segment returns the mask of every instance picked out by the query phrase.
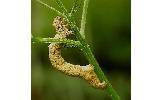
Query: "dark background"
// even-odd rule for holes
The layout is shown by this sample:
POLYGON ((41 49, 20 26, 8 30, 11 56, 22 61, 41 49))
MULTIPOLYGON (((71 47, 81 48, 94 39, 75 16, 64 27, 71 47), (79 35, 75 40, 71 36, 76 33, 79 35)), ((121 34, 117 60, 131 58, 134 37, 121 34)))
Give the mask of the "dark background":
MULTIPOLYGON (((88 11, 86 29, 86 40, 90 45, 94 55, 105 73, 115 89, 119 94, 122 100, 130 100, 131 94, 131 7, 130 0, 90 0, 88 11)), ((107 92, 95 89, 89 86, 84 80, 72 77, 67 76, 53 69, 51 64, 48 58, 48 44, 38 44, 34 43, 36 44, 32 44, 32 65, 31 63, 32 69, 32 100, 107 100, 111 99, 107 96, 107 92)), ((32 29, 31 31, 34 36, 47 37, 52 37, 56 34, 55 30, 52 25, 53 20, 57 15, 56 13, 49 9, 43 6, 34 0, 33 0, 31 5, 32 9, 32 17, 31 15, 32 23, 32 29)), ((63 50, 63 55, 66 60, 72 63, 84 65, 88 63, 82 54, 78 49, 71 48, 63 50)), ((78 26, 80 22, 83 2, 83 0, 79 0, 81 7, 76 15, 78 26)), ((55 1, 56 0, 41 0, 48 4, 58 9, 59 9, 55 1)), ((62 0, 69 11, 73 4, 73 0, 62 0)))

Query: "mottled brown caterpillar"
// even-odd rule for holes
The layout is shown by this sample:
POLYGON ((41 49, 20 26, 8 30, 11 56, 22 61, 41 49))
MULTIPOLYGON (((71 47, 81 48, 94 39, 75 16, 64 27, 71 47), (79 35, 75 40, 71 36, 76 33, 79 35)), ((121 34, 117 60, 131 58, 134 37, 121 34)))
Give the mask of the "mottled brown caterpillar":
MULTIPOLYGON (((63 47, 63 45, 59 43, 51 43, 49 46, 49 57, 53 67, 62 72, 66 74, 67 75, 72 76, 81 77, 87 81, 94 87, 96 88, 103 89, 106 87, 106 82, 104 81, 105 82, 100 82, 100 81, 94 71, 94 66, 90 64, 85 66, 76 65, 66 62, 62 56, 61 55, 61 50, 63 47)), ((68 28, 68 27, 67 23, 66 25, 64 19, 58 16, 54 19, 53 25, 56 29, 56 32, 59 34, 56 34, 54 38, 59 39, 61 39, 66 38, 72 34, 72 30, 71 32, 68 28)))

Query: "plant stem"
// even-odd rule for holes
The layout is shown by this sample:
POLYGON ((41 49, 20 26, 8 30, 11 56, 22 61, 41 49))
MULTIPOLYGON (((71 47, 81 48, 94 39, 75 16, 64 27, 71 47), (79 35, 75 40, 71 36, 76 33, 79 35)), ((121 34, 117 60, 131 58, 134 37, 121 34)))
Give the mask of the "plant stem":
POLYGON ((89 0, 84 0, 83 10, 82 15, 81 24, 80 33, 83 39, 85 39, 85 31, 84 33, 85 30, 86 18, 88 6, 89 0))
POLYGON ((68 14, 68 12, 64 5, 63 4, 61 0, 56 0, 56 2, 65 14, 68 14))
POLYGON ((106 77, 100 67, 93 54, 92 53, 92 52, 88 45, 86 47, 85 45, 83 51, 84 53, 87 57, 89 62, 93 65, 94 65, 94 70, 98 77, 103 83, 104 80, 107 84, 107 86, 106 90, 109 94, 111 96, 112 100, 120 100, 119 96, 118 95, 114 89, 113 88, 111 84, 106 77))
POLYGON ((43 2, 40 0, 36 0, 36 1, 50 9, 56 12, 57 14, 66 18, 66 15, 62 13, 56 9, 43 2))
POLYGON ((100 80, 101 81, 105 81, 107 83, 107 87, 106 89, 110 96, 111 96, 112 100, 120 100, 120 98, 116 92, 113 88, 111 84, 106 77, 100 67, 93 54, 89 46, 85 41, 85 30, 86 18, 88 6, 89 0, 84 0, 83 10, 82 15, 81 26, 80 31, 79 33, 81 34, 76 34, 78 38, 78 39, 81 43, 82 45, 82 49, 81 49, 88 60, 90 64, 92 64, 94 66, 94 70, 100 80))
POLYGON ((78 39, 82 45, 80 46, 82 47, 80 47, 82 51, 88 60, 90 64, 92 64, 94 66, 94 70, 96 74, 101 82, 105 81, 107 84, 107 86, 106 90, 109 94, 111 96, 112 100, 120 100, 120 98, 116 91, 114 90, 111 84, 106 77, 100 67, 93 54, 89 46, 81 36, 78 36, 81 34, 77 34, 78 39))
POLYGON ((120 98, 116 91, 114 90, 111 84, 106 77, 100 67, 93 54, 89 46, 85 41, 85 40, 81 35, 78 29, 76 28, 78 27, 74 27, 73 29, 75 33, 77 40, 80 41, 81 45, 79 46, 78 46, 85 56, 91 65, 92 64, 94 66, 94 70, 98 77, 100 81, 105 81, 107 83, 107 87, 106 90, 110 96, 111 96, 112 100, 120 100, 120 98))
POLYGON ((52 42, 58 43, 62 43, 66 45, 68 47, 80 47, 80 45, 81 45, 79 41, 77 41, 66 39, 60 39, 48 38, 34 37, 32 37, 32 43, 54 43, 52 42))

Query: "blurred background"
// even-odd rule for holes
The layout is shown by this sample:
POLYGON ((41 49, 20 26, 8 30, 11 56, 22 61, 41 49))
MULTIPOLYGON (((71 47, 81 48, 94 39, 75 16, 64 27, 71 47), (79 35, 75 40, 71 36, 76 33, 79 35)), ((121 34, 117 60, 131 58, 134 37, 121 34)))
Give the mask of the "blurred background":
MULTIPOLYGON (((121 98, 121 100, 131 100, 131 0, 90 0, 88 11, 86 29, 86 40, 89 44, 96 58, 102 69, 107 76, 116 91, 117 91, 121 98)), ((31 84, 32 88, 32 100, 111 100, 107 94, 107 92, 90 87, 88 83, 81 79, 67 76, 63 74, 52 68, 52 66, 48 58, 48 44, 40 44, 34 43, 36 44, 32 44, 32 55, 31 57, 32 61, 31 65, 32 73, 32 78, 31 76, 32 82, 31 84)), ((33 36, 46 37, 52 37, 56 34, 55 30, 52 25, 53 19, 58 15, 48 8, 43 6, 34 0, 32 0, 31 7, 32 12, 31 17, 31 21, 32 25, 31 29, 33 36)), ((83 65, 88 64, 88 62, 79 50, 75 48, 65 48, 62 52, 65 59, 70 63, 83 65)), ((78 26, 80 24, 83 0, 78 0, 79 5, 80 3, 80 8, 75 15, 78 26)), ((73 0, 61 0, 69 11, 73 5, 73 0)), ((48 4, 60 10, 58 6, 54 0, 41 0, 48 4)))

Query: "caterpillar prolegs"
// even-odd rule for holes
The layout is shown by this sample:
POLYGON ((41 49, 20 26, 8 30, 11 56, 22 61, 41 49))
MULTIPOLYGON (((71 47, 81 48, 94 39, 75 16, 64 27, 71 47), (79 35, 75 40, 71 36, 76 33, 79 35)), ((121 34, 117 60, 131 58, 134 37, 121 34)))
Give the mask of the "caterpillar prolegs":
MULTIPOLYGON (((106 83, 105 81, 101 82, 100 81, 94 71, 94 66, 90 64, 85 66, 77 65, 72 64, 65 61, 63 57, 61 55, 61 50, 63 47, 63 45, 59 43, 51 43, 49 46, 49 58, 51 62, 53 67, 62 72, 66 74, 67 75, 72 76, 81 77, 87 81, 88 81, 89 84, 96 88, 103 89, 106 87, 106 83)), ((53 26, 56 28, 56 32, 59 34, 56 34, 54 38, 57 39, 61 39, 66 38, 72 34, 72 30, 71 32, 68 28, 68 26, 69 25, 65 24, 65 20, 62 18, 58 16, 54 19, 53 26)))

